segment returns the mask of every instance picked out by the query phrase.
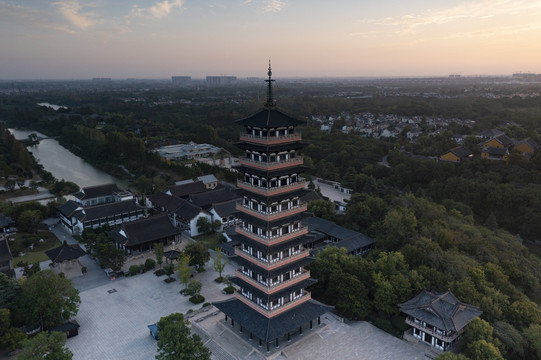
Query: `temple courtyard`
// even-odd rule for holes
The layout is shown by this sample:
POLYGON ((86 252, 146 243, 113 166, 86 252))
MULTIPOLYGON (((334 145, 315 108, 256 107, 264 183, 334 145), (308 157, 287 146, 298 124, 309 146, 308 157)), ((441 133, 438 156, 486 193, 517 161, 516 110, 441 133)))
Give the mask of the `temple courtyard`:
MULTIPOLYGON (((394 337, 366 322, 355 322, 347 325, 331 314, 322 315, 320 326, 315 322, 312 330, 307 326, 302 335, 296 333, 291 335, 291 341, 282 338, 277 348, 273 342, 268 353, 265 346, 259 347, 256 339, 250 341, 247 332, 240 333, 238 326, 232 327, 214 307, 207 307, 199 311, 202 305, 192 305, 187 298, 179 294, 182 285, 178 280, 169 284, 163 282, 164 276, 158 278, 151 272, 129 277, 108 281, 103 285, 80 291, 81 302, 79 313, 75 318, 81 326, 78 336, 68 339, 66 345, 74 354, 73 360, 114 359, 146 360, 153 359, 157 352, 156 340, 151 337, 147 325, 155 323, 162 317, 174 312, 186 313, 189 309, 196 310, 188 316, 192 324, 192 330, 202 336, 203 340, 213 353, 212 358, 216 360, 249 359, 382 359, 393 360, 424 359, 424 353, 422 349, 394 337)), ((207 265, 207 271, 197 274, 194 279, 202 282, 203 286, 202 295, 209 301, 218 301, 230 297, 222 292, 224 285, 213 282, 217 275, 212 269, 212 259, 207 265)), ((229 263, 225 273, 233 274, 233 266, 229 263)))

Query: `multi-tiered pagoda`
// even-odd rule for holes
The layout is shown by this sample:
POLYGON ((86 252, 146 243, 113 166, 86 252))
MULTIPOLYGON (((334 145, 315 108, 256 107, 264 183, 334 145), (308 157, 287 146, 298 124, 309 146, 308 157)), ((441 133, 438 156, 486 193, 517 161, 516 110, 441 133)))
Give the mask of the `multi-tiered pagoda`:
POLYGON ((308 249, 303 246, 311 241, 307 228, 301 224, 308 206, 299 199, 304 194, 305 182, 299 175, 303 169, 303 158, 297 154, 303 146, 300 133, 296 132, 295 127, 304 123, 277 110, 273 94, 271 66, 269 62, 267 100, 263 109, 250 117, 236 121, 246 129, 240 136, 241 142, 236 145, 245 152, 237 169, 243 175, 237 184, 242 199, 237 203, 238 217, 241 221, 236 230, 235 261, 240 265, 231 281, 238 286, 233 299, 213 304, 231 319, 232 326, 236 322, 242 331, 250 332, 250 339, 258 338, 260 347, 265 342, 268 352, 270 343, 275 342, 277 347, 281 338, 289 340, 292 333, 302 333, 303 326, 313 326, 313 321, 317 319, 319 325, 321 315, 329 311, 330 307, 314 301, 305 288, 314 283, 305 267, 313 260, 308 249))

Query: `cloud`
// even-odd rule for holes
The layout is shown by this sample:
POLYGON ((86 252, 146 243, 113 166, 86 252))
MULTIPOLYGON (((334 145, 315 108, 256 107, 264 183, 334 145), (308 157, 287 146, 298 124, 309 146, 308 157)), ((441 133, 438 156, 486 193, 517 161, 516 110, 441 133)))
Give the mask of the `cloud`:
POLYGON ((285 4, 283 1, 277 0, 265 0, 264 3, 263 11, 266 12, 278 12, 283 8, 285 4))
POLYGON ((176 0, 169 2, 168 0, 164 0, 166 1, 156 3, 154 6, 150 7, 149 11, 153 16, 157 18, 161 18, 166 16, 170 14, 174 7, 181 8, 184 1, 180 0, 176 0))
POLYGON ((538 1, 526 2, 518 0, 484 0, 482 1, 464 3, 448 8, 429 11, 418 14, 408 14, 397 17, 390 17, 379 19, 364 19, 362 22, 386 26, 393 26, 400 27, 412 30, 418 27, 429 25, 439 25, 467 20, 475 21, 500 16, 518 15, 521 13, 528 13, 541 10, 541 2, 538 1))
POLYGON ((74 31, 62 24, 60 20, 48 13, 40 10, 18 5, 10 4, 0 0, 0 22, 5 23, 9 23, 27 30, 31 30, 46 31, 50 30, 71 33, 74 31))
POLYGON ((80 1, 59 1, 52 4, 59 7, 59 11, 61 15, 65 18, 73 25, 82 30, 88 29, 99 23, 95 18, 95 14, 91 12, 84 13, 80 12, 83 7, 79 2, 80 1))

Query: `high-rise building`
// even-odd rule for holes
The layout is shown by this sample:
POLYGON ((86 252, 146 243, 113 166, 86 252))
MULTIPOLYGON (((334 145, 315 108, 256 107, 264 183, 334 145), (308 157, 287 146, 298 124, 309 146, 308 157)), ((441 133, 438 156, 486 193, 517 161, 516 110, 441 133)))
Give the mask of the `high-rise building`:
POLYGON ((246 129, 240 136, 241 142, 236 145, 246 153, 240 160, 237 169, 243 176, 237 183, 241 200, 237 203, 238 217, 241 221, 236 228, 235 240, 238 244, 235 248, 235 259, 240 265, 231 281, 239 288, 232 299, 213 304, 225 314, 226 321, 230 318, 232 324, 238 323, 240 330, 249 332, 250 339, 257 338, 260 346, 266 344, 267 352, 274 341, 278 347, 280 339, 290 339, 291 334, 298 332, 302 333, 303 327, 313 327, 313 321, 320 323, 320 316, 329 311, 330 307, 313 300, 305 288, 315 282, 305 268, 313 260, 308 249, 304 246, 312 240, 307 227, 302 225, 307 207, 300 199, 304 193, 305 181, 299 176, 303 168, 303 158, 297 154, 303 146, 301 135, 294 129, 305 122, 286 115, 277 109, 273 95, 271 66, 269 62, 267 93, 267 100, 263 109, 250 117, 236 121, 246 129))

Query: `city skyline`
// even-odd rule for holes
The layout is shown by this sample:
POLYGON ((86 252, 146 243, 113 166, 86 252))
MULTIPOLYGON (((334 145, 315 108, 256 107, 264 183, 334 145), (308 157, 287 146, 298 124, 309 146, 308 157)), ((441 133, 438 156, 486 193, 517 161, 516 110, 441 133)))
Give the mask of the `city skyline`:
POLYGON ((276 77, 362 77, 386 76, 507 75, 516 72, 540 72, 541 45, 538 40, 541 30, 541 1, 498 0, 486 1, 415 0, 408 2, 385 0, 375 3, 346 0, 329 1, 287 0, 234 0, 226 1, 192 0, 138 1, 116 0, 112 2, 100 0, 86 1, 0 1, 0 47, 0 79, 81 79, 101 77, 122 78, 169 78, 173 75, 187 75, 193 78, 203 78, 208 75, 265 76, 268 57, 272 59, 276 77))

